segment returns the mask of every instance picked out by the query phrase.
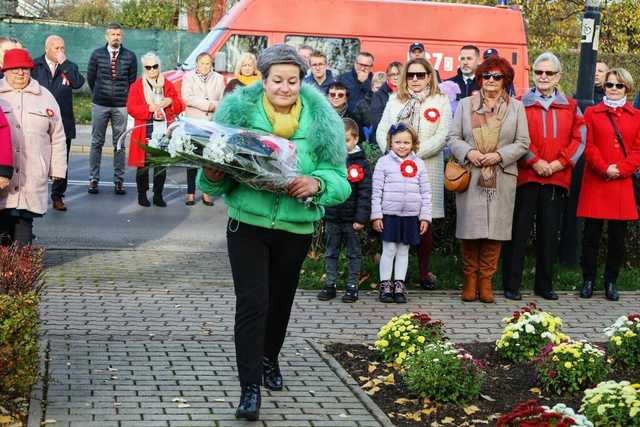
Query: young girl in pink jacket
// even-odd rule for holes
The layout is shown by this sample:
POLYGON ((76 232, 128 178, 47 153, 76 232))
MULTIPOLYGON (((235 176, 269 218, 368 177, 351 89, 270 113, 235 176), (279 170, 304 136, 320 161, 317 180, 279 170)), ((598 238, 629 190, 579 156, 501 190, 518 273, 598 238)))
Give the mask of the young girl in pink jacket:
POLYGON ((371 219, 373 229, 381 233, 383 244, 383 250, 380 262, 380 280, 379 301, 386 302, 407 303, 405 280, 407 271, 410 245, 419 245, 421 235, 428 230, 432 217, 431 191, 426 169, 421 159, 416 156, 419 143, 415 130, 402 122, 391 126, 387 136, 387 145, 388 153, 378 160, 373 174, 371 219), (392 270, 395 274, 392 282, 392 270))

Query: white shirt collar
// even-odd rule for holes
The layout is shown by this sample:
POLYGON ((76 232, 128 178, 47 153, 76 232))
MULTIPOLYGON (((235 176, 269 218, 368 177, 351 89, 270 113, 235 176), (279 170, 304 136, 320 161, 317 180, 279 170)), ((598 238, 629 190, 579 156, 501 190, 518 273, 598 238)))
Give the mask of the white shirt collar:
POLYGON ((120 47, 118 49, 114 49, 109 45, 107 45, 107 49, 108 49, 110 55, 113 56, 113 52, 116 52, 116 57, 117 57, 119 53, 120 47))

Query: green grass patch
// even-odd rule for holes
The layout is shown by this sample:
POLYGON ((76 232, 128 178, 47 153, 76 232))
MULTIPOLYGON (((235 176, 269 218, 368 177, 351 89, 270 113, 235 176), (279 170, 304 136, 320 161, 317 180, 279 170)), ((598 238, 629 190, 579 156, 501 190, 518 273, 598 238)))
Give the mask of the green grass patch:
POLYGON ((92 99, 91 94, 87 93, 79 92, 75 92, 73 95, 73 108, 76 124, 91 124, 91 117, 92 99))

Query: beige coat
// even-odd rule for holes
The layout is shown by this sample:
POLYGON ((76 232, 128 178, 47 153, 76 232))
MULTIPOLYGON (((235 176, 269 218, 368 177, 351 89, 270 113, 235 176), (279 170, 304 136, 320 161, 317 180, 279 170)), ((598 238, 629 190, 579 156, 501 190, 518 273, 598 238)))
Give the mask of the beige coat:
POLYGON ((181 93, 186 106, 185 115, 189 117, 205 119, 211 119, 213 114, 222 98, 224 93, 225 85, 223 76, 215 72, 204 82, 196 73, 194 70, 188 72, 183 76, 181 93))
MULTIPOLYGON (((444 95, 438 94, 427 98, 421 103, 419 112, 421 119, 418 138, 419 144, 417 156, 423 160, 427 171, 432 194, 432 217, 435 219, 444 217, 444 174, 443 151, 451 121, 451 109, 449 99, 444 95), (430 121, 425 118, 425 112, 431 109, 438 110, 439 118, 434 121, 430 121)), ((387 134, 391 126, 397 122, 396 118, 406 103, 399 100, 396 94, 392 94, 388 101, 377 129, 376 138, 382 152, 386 152, 387 134)))
POLYGON ((15 90, 9 86, 5 78, 0 83, 0 103, 11 124, 14 164, 14 175, 8 188, 0 192, 0 208, 13 208, 22 209, 42 215, 47 211, 48 197, 48 177, 65 177, 67 167, 66 156, 66 138, 58 105, 52 94, 33 78, 27 87, 21 90, 15 90))
POLYGON ((511 233, 518 171, 516 162, 527 153, 530 142, 527 121, 523 104, 514 98, 510 99, 507 113, 501 128, 497 153, 504 159, 497 166, 497 193, 490 202, 487 195, 477 184, 480 169, 472 166, 466 159, 467 153, 476 146, 471 131, 471 96, 460 101, 448 137, 448 143, 452 153, 459 162, 470 165, 472 174, 469 187, 465 192, 456 194, 456 237, 460 239, 489 239, 503 241, 511 240, 511 233))

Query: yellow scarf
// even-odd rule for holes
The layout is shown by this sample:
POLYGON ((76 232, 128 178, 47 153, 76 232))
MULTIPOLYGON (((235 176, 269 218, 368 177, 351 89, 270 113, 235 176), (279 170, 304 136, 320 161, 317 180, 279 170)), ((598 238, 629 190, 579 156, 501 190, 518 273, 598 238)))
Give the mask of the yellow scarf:
POLYGON ((273 128, 273 134, 284 138, 289 139, 294 135, 298 127, 302 108, 302 103, 299 97, 296 102, 292 107, 289 113, 284 114, 277 112, 272 104, 270 103, 265 94, 262 100, 266 115, 273 128))
POLYGON ((239 74, 235 76, 237 80, 239 80, 243 85, 247 86, 259 80, 261 75, 257 74, 249 76, 245 76, 239 74))

